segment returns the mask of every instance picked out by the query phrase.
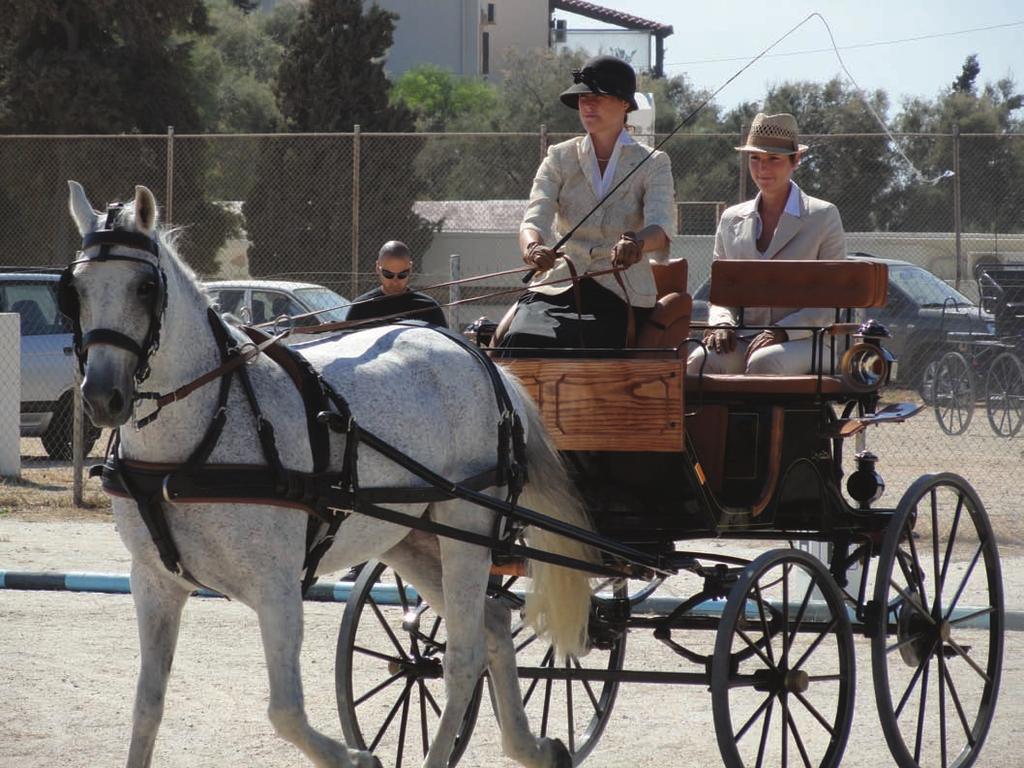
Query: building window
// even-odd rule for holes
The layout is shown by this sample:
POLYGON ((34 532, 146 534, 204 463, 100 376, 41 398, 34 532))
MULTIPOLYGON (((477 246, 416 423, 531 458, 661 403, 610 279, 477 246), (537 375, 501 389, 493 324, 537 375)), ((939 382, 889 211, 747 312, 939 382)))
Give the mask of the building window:
POLYGON ((495 3, 488 3, 487 6, 486 19, 488 24, 494 24, 496 19, 495 18, 496 13, 495 8, 495 3))
POLYGON ((481 62, 481 74, 485 75, 489 74, 489 32, 482 32, 482 39, 481 62))

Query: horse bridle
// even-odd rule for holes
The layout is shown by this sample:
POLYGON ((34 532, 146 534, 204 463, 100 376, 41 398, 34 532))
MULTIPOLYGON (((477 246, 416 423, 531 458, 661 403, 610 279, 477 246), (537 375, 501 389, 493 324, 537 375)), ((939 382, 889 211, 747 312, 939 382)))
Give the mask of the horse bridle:
POLYGON ((124 206, 118 203, 108 206, 104 228, 84 234, 79 258, 71 262, 61 273, 57 294, 58 308, 71 321, 74 341, 74 350, 80 372, 84 375, 89 346, 105 344, 131 352, 138 359, 133 378, 141 384, 150 374, 149 362, 152 355, 159 347, 160 329, 167 302, 167 280, 165 272, 159 265, 159 245, 156 239, 144 234, 114 228, 116 218, 124 206), (124 261, 145 265, 151 272, 155 293, 150 306, 150 320, 148 329, 141 345, 123 332, 107 328, 95 328, 83 335, 80 320, 80 304, 74 285, 73 271, 76 265, 102 261, 124 261), (122 246, 150 253, 156 258, 156 263, 143 257, 110 253, 113 246, 122 246), (84 251, 97 245, 101 249, 95 257, 84 257, 84 251))

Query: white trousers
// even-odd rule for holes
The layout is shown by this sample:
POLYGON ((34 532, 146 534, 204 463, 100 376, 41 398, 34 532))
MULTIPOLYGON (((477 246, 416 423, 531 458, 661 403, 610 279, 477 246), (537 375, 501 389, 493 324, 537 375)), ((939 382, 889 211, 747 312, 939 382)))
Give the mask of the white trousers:
MULTIPOLYGON (((736 346, 731 353, 719 353, 709 348, 707 352, 707 361, 703 369, 703 373, 716 374, 735 374, 802 375, 812 373, 812 358, 813 336, 760 348, 751 357, 748 365, 746 361, 746 351, 751 339, 736 339, 736 346)), ((687 362, 687 375, 697 375, 701 370, 701 364, 705 357, 705 350, 698 346, 689 356, 687 362)), ((827 339, 823 348, 824 359, 828 361, 831 349, 827 339)))

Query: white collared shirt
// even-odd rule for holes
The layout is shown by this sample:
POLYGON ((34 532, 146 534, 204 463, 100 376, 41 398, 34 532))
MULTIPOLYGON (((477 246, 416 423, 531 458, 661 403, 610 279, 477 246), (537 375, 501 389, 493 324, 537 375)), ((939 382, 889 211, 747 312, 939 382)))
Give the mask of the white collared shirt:
POLYGON ((586 135, 583 141, 583 152, 591 157, 591 184, 596 195, 599 200, 603 198, 611 188, 618 160, 620 156, 620 146, 635 143, 628 131, 624 127, 618 137, 614 146, 613 151, 607 163, 604 174, 602 175, 595 150, 589 134, 586 135))
MULTIPOLYGON (((790 181, 790 191, 783 212, 796 218, 800 218, 800 197, 801 191, 795 182, 790 181)), ((755 202, 754 213, 756 223, 755 230, 755 239, 759 239, 762 233, 763 224, 758 210, 758 206, 755 202)), ((765 252, 758 251, 759 255, 763 257, 765 252)), ((758 203, 760 198, 760 193, 758 193, 758 203)))

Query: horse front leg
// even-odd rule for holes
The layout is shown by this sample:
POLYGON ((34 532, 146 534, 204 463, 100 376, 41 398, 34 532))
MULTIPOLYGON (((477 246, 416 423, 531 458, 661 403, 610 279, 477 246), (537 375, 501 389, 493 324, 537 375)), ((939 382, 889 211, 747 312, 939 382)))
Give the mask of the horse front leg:
POLYGON ((151 567, 133 562, 131 573, 131 588, 136 611, 140 645, 140 669, 134 707, 132 732, 127 763, 128 768, 147 768, 151 763, 156 737, 163 715, 166 690, 179 632, 182 609, 191 590, 162 571, 154 571, 159 565, 151 567))
POLYGON ((270 690, 269 718, 278 735, 298 747, 316 766, 324 768, 382 768, 378 759, 368 752, 353 750, 310 727, 305 712, 300 667, 300 655, 303 632, 303 605, 298 580, 285 586, 262 595, 256 608, 268 671, 270 690))

